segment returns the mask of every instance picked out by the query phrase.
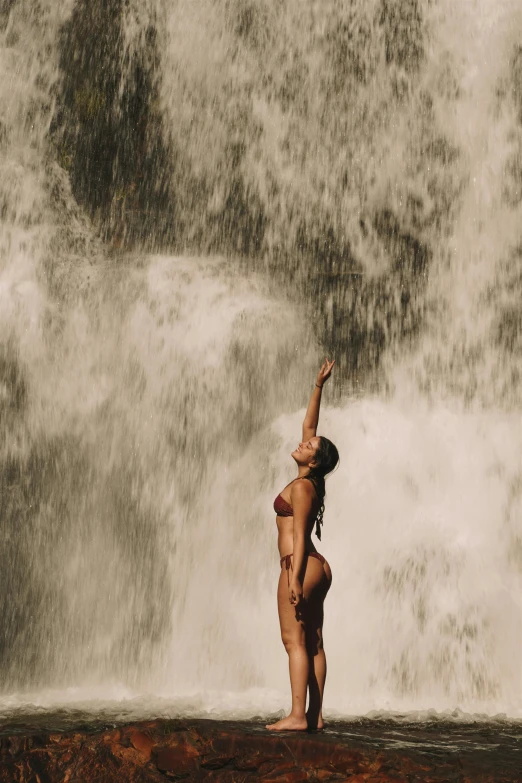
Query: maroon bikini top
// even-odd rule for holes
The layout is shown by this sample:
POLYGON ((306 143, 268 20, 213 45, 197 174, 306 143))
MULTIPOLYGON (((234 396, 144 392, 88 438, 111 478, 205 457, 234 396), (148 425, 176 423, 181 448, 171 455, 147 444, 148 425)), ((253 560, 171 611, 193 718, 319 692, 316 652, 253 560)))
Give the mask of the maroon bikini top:
MULTIPOLYGON (((276 498, 273 506, 275 511, 278 516, 288 517, 293 516, 293 506, 283 499, 280 493, 276 498)), ((294 479, 289 483, 292 483, 298 479, 294 479)), ((315 490, 315 484, 312 483, 315 490)), ((307 478, 306 476, 303 478, 307 478)))
POLYGON ((275 513, 279 516, 288 517, 293 515, 293 508, 290 504, 285 501, 283 497, 279 494, 276 498, 273 505, 275 513))

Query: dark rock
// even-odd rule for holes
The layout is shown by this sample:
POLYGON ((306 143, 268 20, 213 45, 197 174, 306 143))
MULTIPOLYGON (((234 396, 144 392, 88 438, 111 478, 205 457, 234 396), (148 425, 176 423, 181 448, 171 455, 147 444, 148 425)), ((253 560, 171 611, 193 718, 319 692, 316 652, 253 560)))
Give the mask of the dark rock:
POLYGON ((349 724, 336 724, 323 733, 269 734, 259 724, 222 722, 206 720, 180 721, 157 720, 111 730, 59 733, 55 732, 10 736, 5 727, 0 743, 0 783, 52 782, 57 781, 159 783, 174 779, 213 783, 246 783, 262 780, 266 783, 287 783, 341 781, 360 783, 512 783, 520 782, 520 745, 519 730, 510 731, 509 726, 452 726, 437 724, 400 726, 382 721, 359 721, 349 724))

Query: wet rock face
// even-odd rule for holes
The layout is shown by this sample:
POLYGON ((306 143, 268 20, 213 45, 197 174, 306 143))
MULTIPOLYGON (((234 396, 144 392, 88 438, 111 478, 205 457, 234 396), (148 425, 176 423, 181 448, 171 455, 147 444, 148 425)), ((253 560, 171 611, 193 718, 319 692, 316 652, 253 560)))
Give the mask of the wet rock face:
POLYGON ((52 136, 58 162, 67 173, 74 196, 112 247, 228 254, 268 268, 282 284, 289 283, 299 301, 310 303, 320 339, 332 354, 348 356, 338 372, 362 377, 368 389, 379 386, 381 357, 390 346, 414 346, 425 321, 425 289, 434 255, 452 226, 463 180, 458 151, 449 141, 435 111, 437 77, 426 78, 427 6, 415 0, 358 0, 348 4, 294 0, 283 9, 277 1, 219 0, 215 3, 124 3, 120 0, 78 0, 60 35, 60 77, 52 136))
POLYGON ((162 142, 162 120, 157 107, 157 85, 158 53, 156 28, 150 26, 143 30, 143 46, 137 50, 126 43, 123 28, 123 5, 121 1, 80 0, 75 6, 69 22, 62 29, 60 42, 62 79, 52 131, 61 166, 69 173, 73 194, 99 226, 102 236, 117 245, 143 243, 153 230, 160 245, 164 239, 166 215, 172 220, 172 204, 166 176, 169 170, 166 150, 162 142))
POLYGON ((498 734, 488 749, 488 733, 472 727, 473 736, 453 727, 461 742, 455 742, 451 731, 437 726, 426 731, 417 726, 411 729, 409 748, 403 748, 400 743, 386 743, 384 726, 355 724, 330 734, 296 734, 272 735, 257 725, 210 721, 162 721, 158 720, 95 733, 76 731, 64 734, 46 733, 30 736, 7 736, 0 740, 0 783, 21 783, 27 781, 134 781, 142 783, 175 780, 220 781, 224 783, 255 781, 341 781, 381 783, 404 781, 411 783, 504 783, 519 781, 516 737, 504 738, 500 744, 498 734))

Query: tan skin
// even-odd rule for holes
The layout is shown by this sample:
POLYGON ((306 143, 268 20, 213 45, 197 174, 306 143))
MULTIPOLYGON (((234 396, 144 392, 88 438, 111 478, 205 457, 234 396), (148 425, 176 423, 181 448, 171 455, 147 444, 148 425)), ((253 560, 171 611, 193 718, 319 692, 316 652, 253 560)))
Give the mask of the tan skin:
POLYGON ((326 661, 322 637, 324 600, 331 584, 332 576, 329 564, 307 554, 316 550, 311 537, 319 505, 319 501, 312 482, 304 478, 315 464, 314 459, 320 440, 317 434, 322 387, 330 376, 335 363, 327 359, 319 371, 303 424, 303 440, 292 454, 298 468, 298 477, 280 493, 284 500, 293 507, 293 517, 276 516, 280 558, 292 553, 290 571, 283 567, 279 578, 277 598, 282 640, 289 657, 289 668, 292 697, 292 707, 289 716, 265 727, 272 731, 323 729, 322 703, 326 673, 326 661), (309 698, 306 710, 307 693, 309 698))

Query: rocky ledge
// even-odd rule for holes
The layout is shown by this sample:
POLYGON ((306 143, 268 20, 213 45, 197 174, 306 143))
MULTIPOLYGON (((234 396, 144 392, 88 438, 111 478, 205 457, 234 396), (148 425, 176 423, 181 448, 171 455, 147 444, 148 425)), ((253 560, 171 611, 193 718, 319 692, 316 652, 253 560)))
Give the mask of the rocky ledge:
POLYGON ((0 738, 0 783, 113 783, 165 783, 169 780, 179 780, 224 783, 323 781, 348 781, 352 783, 507 783, 522 782, 521 727, 443 724, 406 726, 370 720, 332 725, 322 733, 270 734, 260 724, 203 720, 154 720, 116 728, 75 730, 61 733, 3 728, 0 738))

